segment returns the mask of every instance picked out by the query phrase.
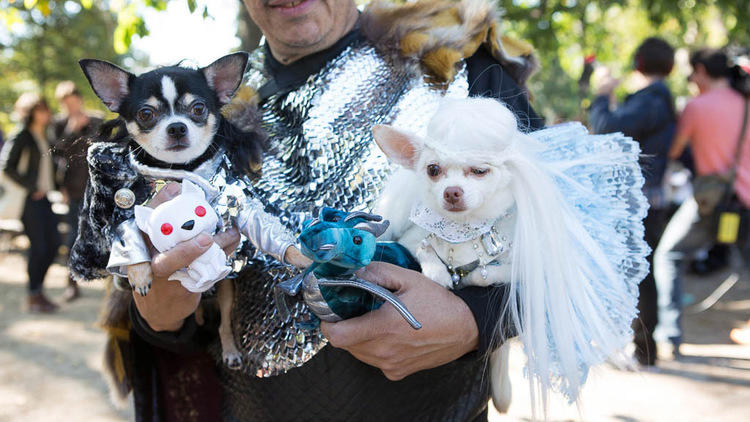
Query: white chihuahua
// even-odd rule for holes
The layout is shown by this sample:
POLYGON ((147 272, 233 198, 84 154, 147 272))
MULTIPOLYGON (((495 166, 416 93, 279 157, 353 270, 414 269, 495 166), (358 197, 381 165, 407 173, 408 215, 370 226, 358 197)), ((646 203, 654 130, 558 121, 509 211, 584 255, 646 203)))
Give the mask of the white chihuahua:
MULTIPOLYGON (((514 114, 496 100, 483 98, 444 101, 428 125, 425 138, 384 125, 373 127, 374 139, 391 161, 401 166, 390 181, 375 209, 392 223, 386 236, 403 244, 417 257, 426 276, 448 288, 505 284, 509 291, 501 320, 511 322, 523 343, 530 377, 545 401, 548 389, 553 387, 575 401, 591 365, 619 356, 631 337, 630 324, 636 312, 637 285, 648 271, 642 221, 647 205, 641 191, 643 180, 638 163, 639 148, 635 142, 619 134, 592 136, 581 124, 571 123, 539 131, 530 136, 519 131, 514 114)), ((508 348, 506 344, 490 356, 493 400, 498 410, 506 411, 510 402, 510 386, 507 372, 508 348)), ((504 344, 504 328, 498 325, 495 335, 504 344)))
MULTIPOLYGON (((515 222, 513 193, 510 188, 511 172, 500 159, 504 148, 491 137, 469 137, 453 138, 437 124, 440 117, 439 112, 430 125, 428 138, 424 139, 388 126, 380 125, 373 128, 374 139, 392 162, 399 164, 403 168, 394 174, 376 208, 376 212, 389 217, 392 223, 386 236, 403 244, 419 261, 424 275, 446 288, 458 288, 468 285, 484 286, 511 282, 510 248, 515 222), (415 198, 413 202, 403 198, 415 198)), ((511 399, 511 386, 507 368, 510 345, 504 344, 490 356, 493 403, 500 412, 507 412, 511 399)))

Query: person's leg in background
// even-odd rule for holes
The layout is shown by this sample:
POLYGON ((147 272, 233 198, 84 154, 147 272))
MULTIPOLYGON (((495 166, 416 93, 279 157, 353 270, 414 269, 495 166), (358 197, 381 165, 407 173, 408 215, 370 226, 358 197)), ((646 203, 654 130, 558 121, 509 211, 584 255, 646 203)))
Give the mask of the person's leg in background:
POLYGON ((655 332, 657 339, 670 341, 674 347, 674 354, 679 355, 679 346, 682 341, 681 313, 682 309, 682 279, 686 270, 686 259, 699 248, 711 245, 714 241, 709 221, 699 218, 697 202, 691 197, 683 203, 668 223, 654 253, 654 274, 658 297, 658 324, 655 332))
POLYGON ((657 357, 656 343, 654 339, 654 331, 658 322, 658 297, 656 283, 654 278, 653 255, 664 229, 667 209, 651 208, 644 220, 645 239, 652 251, 648 258, 650 271, 646 278, 640 283, 638 305, 639 314, 633 323, 635 351, 635 357, 640 364, 646 366, 654 365, 657 357))
MULTIPOLYGON (((745 265, 740 274, 744 279, 745 282, 750 276, 750 210, 744 209, 742 214, 739 237, 737 245, 740 251, 743 261, 745 265)), ((744 326, 731 329, 729 335, 731 340, 735 343, 745 345, 750 345, 750 318, 744 326)))
MULTIPOLYGON (((66 245, 69 252, 72 248, 78 234, 78 223, 79 213, 81 205, 81 201, 79 200, 70 199, 68 205, 69 207, 69 211, 67 215, 67 222, 69 226, 69 232, 66 241, 66 245)), ((80 297, 80 291, 76 282, 69 274, 68 285, 63 297, 66 302, 70 302, 80 297)))
POLYGON ((57 305, 48 300, 43 291, 44 278, 48 269, 55 257, 59 243, 59 236, 56 225, 56 218, 52 212, 50 202, 45 198, 36 201, 28 197, 26 201, 22 219, 25 233, 29 239, 30 245, 28 256, 27 269, 29 280, 29 289, 28 308, 29 312, 40 312, 44 313, 53 312, 57 309, 57 305), (49 229, 54 225, 54 233, 49 229))

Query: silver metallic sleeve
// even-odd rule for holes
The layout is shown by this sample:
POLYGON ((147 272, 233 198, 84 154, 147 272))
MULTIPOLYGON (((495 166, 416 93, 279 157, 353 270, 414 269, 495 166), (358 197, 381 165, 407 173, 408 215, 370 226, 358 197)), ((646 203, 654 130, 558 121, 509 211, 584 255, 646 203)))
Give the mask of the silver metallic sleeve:
POLYGON ((279 220, 265 211, 261 202, 254 198, 246 198, 240 211, 237 216, 237 227, 251 242, 257 249, 284 263, 284 256, 288 248, 296 244, 296 238, 279 220))
POLYGON ((112 244, 109 260, 106 268, 109 273, 123 277, 127 277, 127 266, 143 262, 150 262, 151 258, 149 249, 134 219, 129 219, 119 225, 115 230, 115 239, 112 244))

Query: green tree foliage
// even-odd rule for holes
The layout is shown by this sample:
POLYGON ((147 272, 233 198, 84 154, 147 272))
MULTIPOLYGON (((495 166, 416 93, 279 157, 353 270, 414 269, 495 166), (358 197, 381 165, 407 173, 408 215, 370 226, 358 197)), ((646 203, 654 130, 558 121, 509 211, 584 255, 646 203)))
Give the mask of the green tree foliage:
MULTIPOLYGON (((537 51, 543 69, 530 81, 530 89, 535 97, 534 105, 550 120, 582 118, 591 94, 578 84, 586 56, 595 55, 597 62, 610 68, 615 75, 625 76, 632 67, 632 54, 639 43, 648 36, 661 36, 682 51, 678 58, 685 62, 686 50, 701 46, 721 47, 729 43, 748 46, 750 42, 750 0, 497 0, 503 14, 505 30, 509 35, 532 42, 537 51)), ((122 54, 128 50, 132 36, 148 34, 141 15, 145 7, 164 11, 168 0, 105 0, 97 3, 92 0, 0 0, 0 20, 7 27, 14 21, 32 22, 36 32, 46 30, 64 4, 73 3, 88 11, 98 4, 101 10, 108 10, 116 19, 98 27, 108 30, 96 37, 100 40, 110 40, 112 48, 106 51, 122 54)), ((246 46, 254 45, 259 35, 244 13, 239 18, 239 33, 246 46)), ((678 60, 678 69, 669 80, 677 94, 686 94, 684 66, 680 69, 678 60)), ((196 0, 170 0, 187 2, 190 11, 209 16, 209 7, 196 0)), ((54 77, 52 66, 36 78, 54 77)), ((630 88, 626 82, 617 92, 622 95, 630 88)), ((36 53, 28 62, 36 64, 40 55, 36 53)), ((368 0, 357 0, 357 4, 366 4, 368 0)), ((75 37, 72 28, 64 30, 75 37)), ((68 52, 69 60, 78 57, 68 52)), ((75 41, 67 45, 84 45, 75 41)), ((82 26, 75 31, 88 31, 82 26)), ((16 72, 23 68, 17 65, 16 72)))
MULTIPOLYGON (((702 46, 720 47, 730 43, 750 46, 750 0, 682 0, 672 1, 650 0, 501 0, 500 5, 503 11, 505 29, 512 35, 531 42, 537 50, 543 69, 530 81, 530 88, 535 96, 535 105, 549 120, 579 118, 585 117, 583 112, 588 104, 589 94, 579 90, 578 81, 583 70, 585 56, 596 55, 597 62, 611 68, 614 75, 625 76, 632 67, 632 55, 639 43, 648 36, 660 36, 682 51, 678 56, 682 61, 670 79, 671 87, 679 94, 686 94, 684 66, 687 51, 702 46)), ((625 83, 618 93, 623 94, 629 87, 625 83)))
MULTIPOLYGON (((0 32, 3 52, 0 56, 0 67, 2 74, 0 81, 0 126, 7 132, 10 127, 9 115, 14 101, 24 91, 39 91, 49 100, 53 100, 55 86, 61 80, 73 80, 92 104, 97 103, 77 62, 80 58, 93 56, 119 64, 124 57, 115 53, 113 36, 117 27, 117 18, 107 9, 102 9, 99 2, 86 1, 39 1, 28 0, 24 2, 0 0, 0 32)), ((53 109, 57 105, 52 101, 53 109)))

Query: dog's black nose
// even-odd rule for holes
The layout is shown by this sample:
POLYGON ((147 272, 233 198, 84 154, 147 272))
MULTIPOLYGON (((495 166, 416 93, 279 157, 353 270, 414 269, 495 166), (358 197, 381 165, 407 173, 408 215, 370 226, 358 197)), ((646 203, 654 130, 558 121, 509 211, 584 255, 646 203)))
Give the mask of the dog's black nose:
POLYGON ((180 139, 184 137, 187 133, 187 127, 184 123, 180 122, 176 122, 171 124, 167 126, 167 132, 170 138, 176 139, 180 139))
POLYGON ((195 221, 193 220, 189 220, 182 225, 181 228, 185 230, 192 230, 195 225, 195 221))

